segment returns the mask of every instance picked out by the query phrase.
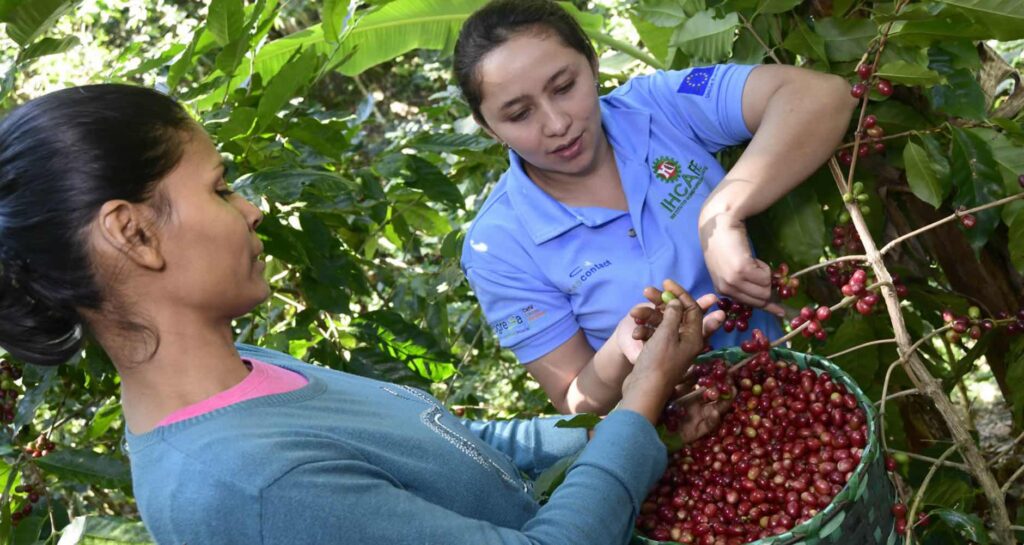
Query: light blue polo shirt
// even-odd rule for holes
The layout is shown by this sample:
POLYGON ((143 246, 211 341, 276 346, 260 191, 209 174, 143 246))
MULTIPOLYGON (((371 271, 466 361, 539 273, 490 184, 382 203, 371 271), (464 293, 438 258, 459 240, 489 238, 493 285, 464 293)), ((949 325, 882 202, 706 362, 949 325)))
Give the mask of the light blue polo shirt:
MULTIPOLYGON (((565 206, 531 182, 515 152, 510 154, 511 165, 482 206, 466 236, 462 256, 462 268, 502 346, 510 349, 526 364, 558 348, 581 328, 596 351, 609 337, 616 326, 635 304, 643 302, 642 289, 650 285, 660 288, 663 278, 673 278, 695 296, 714 292, 698 236, 697 218, 703 203, 725 173, 712 154, 725 147, 745 142, 752 137, 742 118, 742 89, 754 66, 722 65, 638 76, 600 99, 603 126, 613 148, 629 211, 565 206)), ((756 326, 775 339, 782 334, 777 319, 757 309, 746 332, 717 332, 710 341, 714 348, 738 345, 756 326)))

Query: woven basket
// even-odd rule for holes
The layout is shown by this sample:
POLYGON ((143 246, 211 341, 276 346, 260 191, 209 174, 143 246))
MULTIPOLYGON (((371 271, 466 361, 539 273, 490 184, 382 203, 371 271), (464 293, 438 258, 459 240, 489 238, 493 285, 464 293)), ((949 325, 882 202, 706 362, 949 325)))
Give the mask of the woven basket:
MULTIPOLYGON (((827 507, 812 518, 787 532, 752 542, 748 545, 890 545, 903 544, 902 536, 894 532, 895 520, 890 510, 896 500, 893 486, 887 475, 878 433, 877 416, 873 405, 847 373, 824 358, 796 352, 786 349, 777 348, 772 350, 772 358, 795 362, 802 369, 809 368, 818 373, 826 373, 836 382, 842 384, 855 395, 865 413, 868 427, 867 442, 861 461, 846 485, 827 507)), ((731 365, 749 356, 736 347, 709 353, 701 357, 699 362, 720 357, 731 365)), ((635 534, 632 545, 650 545, 675 542, 658 542, 635 534)))

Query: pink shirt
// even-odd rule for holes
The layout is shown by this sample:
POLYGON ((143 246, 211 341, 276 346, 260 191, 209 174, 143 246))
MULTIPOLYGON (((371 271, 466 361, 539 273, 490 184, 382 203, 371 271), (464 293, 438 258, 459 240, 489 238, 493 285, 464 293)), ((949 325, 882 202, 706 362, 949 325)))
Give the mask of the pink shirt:
POLYGON ((163 426, 194 417, 246 400, 269 395, 283 393, 299 389, 307 384, 308 380, 300 374, 281 367, 250 359, 252 370, 245 379, 236 385, 226 390, 197 403, 182 408, 172 413, 159 422, 157 426, 163 426))

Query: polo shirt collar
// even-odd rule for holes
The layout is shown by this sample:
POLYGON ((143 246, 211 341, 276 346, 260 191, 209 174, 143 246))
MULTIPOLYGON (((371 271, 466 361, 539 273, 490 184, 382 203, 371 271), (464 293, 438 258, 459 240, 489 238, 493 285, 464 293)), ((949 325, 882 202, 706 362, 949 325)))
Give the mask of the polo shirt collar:
MULTIPOLYGON (((522 221, 533 243, 539 245, 552 239, 581 224, 595 223, 582 216, 581 209, 573 209, 556 200, 533 182, 526 173, 520 157, 510 149, 507 190, 513 210, 522 221)), ((643 192, 631 191, 631 185, 642 185, 645 190, 649 182, 649 176, 641 180, 632 180, 633 176, 627 176, 630 163, 645 163, 650 140, 650 116, 647 112, 617 108, 609 108, 601 101, 602 123, 614 151, 631 210, 639 192, 641 200, 643 192)), ((602 214, 602 220, 613 219, 602 214)))

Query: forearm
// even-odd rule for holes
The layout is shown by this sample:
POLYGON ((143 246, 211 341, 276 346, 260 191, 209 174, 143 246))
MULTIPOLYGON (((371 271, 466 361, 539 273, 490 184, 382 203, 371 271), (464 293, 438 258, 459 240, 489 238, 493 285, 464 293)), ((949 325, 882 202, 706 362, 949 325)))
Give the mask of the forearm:
POLYGON ((716 216, 724 213, 741 221, 766 209, 808 177, 830 157, 846 130, 856 101, 849 96, 848 85, 837 77, 821 76, 809 92, 806 81, 791 81, 780 86, 768 101, 754 136, 741 157, 706 201, 701 213, 700 225, 716 216))
POLYGON ((613 339, 609 339, 594 355, 570 384, 565 397, 565 405, 569 413, 589 412, 603 415, 608 413, 621 398, 623 381, 631 371, 633 366, 616 346, 613 339))

